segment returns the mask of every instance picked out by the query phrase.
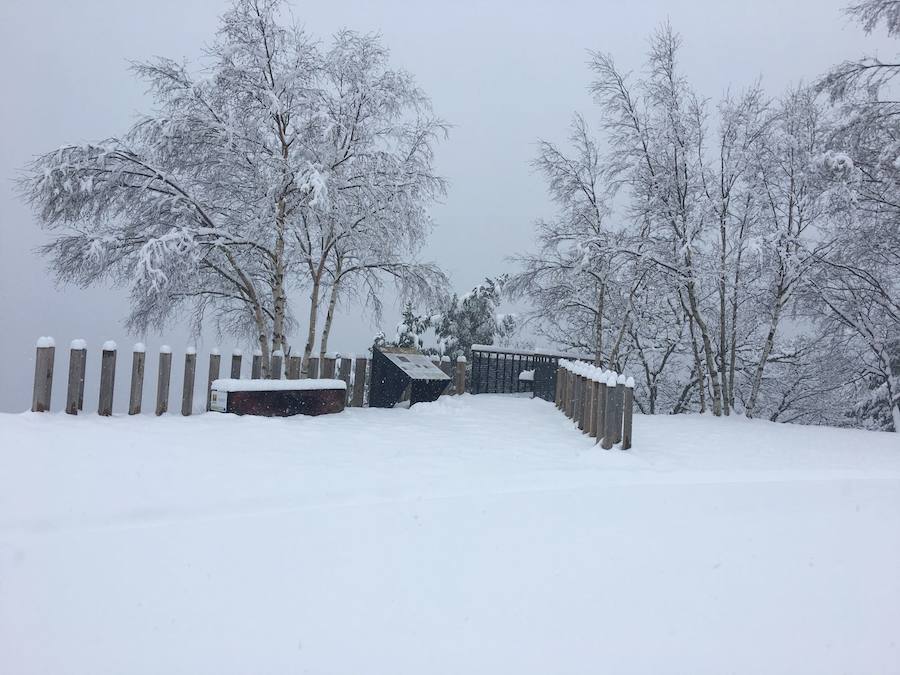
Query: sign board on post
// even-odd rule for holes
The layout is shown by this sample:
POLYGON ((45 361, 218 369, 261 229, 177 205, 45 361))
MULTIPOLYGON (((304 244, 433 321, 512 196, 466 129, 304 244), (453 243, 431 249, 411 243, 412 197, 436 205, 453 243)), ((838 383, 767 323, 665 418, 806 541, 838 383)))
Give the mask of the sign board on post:
POLYGON ((420 402, 428 402, 436 400, 450 383, 450 377, 431 361, 431 357, 424 355, 412 348, 389 347, 374 347, 373 352, 369 407, 391 408, 403 399, 408 389, 410 405, 420 402))

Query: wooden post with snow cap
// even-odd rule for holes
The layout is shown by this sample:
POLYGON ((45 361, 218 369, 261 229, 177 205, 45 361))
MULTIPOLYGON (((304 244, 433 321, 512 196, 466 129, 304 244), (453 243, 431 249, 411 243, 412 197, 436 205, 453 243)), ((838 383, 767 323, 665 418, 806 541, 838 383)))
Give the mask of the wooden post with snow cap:
POLYGON ((456 393, 461 395, 465 393, 466 379, 466 371, 467 361, 464 355, 459 355, 456 362, 455 385, 456 393))
POLYGON ((586 427, 586 432, 591 438, 595 438, 597 431, 596 427, 597 419, 596 411, 597 405, 597 399, 599 395, 599 384, 593 376, 589 383, 588 423, 586 427))
POLYGON ((455 393, 455 389, 453 379, 453 372, 451 359, 447 354, 440 357, 440 367, 442 371, 446 375, 451 379, 450 385, 447 387, 446 392, 449 396, 455 393))
POLYGON ((251 379, 261 379, 262 373, 262 351, 258 348, 253 352, 251 366, 251 379))
POLYGON ((351 391, 351 369, 353 356, 352 354, 345 357, 341 357, 339 364, 339 372, 338 379, 342 380, 346 385, 346 394, 349 398, 351 391))
POLYGON ((80 338, 71 342, 70 346, 69 369, 68 373, 66 407, 65 412, 72 415, 77 415, 83 403, 83 394, 86 366, 86 342, 80 338))
POLYGON ((570 370, 567 376, 567 384, 566 403, 565 414, 571 419, 574 414, 575 382, 576 378, 574 373, 570 370))
POLYGON ((321 375, 322 379, 333 379, 335 376, 335 364, 336 358, 334 353, 326 353, 322 361, 322 371, 321 375))
POLYGON ((288 361, 286 379, 292 380, 296 380, 300 379, 300 374, 302 362, 302 357, 298 356, 289 356, 288 361))
POLYGON ((221 362, 221 355, 220 350, 216 347, 211 350, 209 358, 205 411, 211 411, 211 394, 212 382, 219 378, 221 362))
POLYGON ((191 416, 193 408, 193 400, 196 370, 196 347, 190 346, 185 349, 185 355, 183 385, 181 412, 183 416, 191 416))
POLYGON ((617 379, 617 373, 611 372, 607 375, 606 386, 606 396, 604 417, 605 417, 604 431, 601 446, 604 449, 611 449, 615 441, 616 429, 616 398, 615 394, 617 379))
POLYGON ((232 352, 231 366, 230 371, 230 379, 241 379, 242 354, 242 350, 235 348, 232 352))
POLYGON ((585 408, 585 401, 587 390, 587 378, 583 375, 579 375, 577 408, 576 413, 577 428, 583 432, 585 420, 584 416, 585 408))
POLYGON ((623 410, 625 384, 627 380, 624 374, 619 374, 617 379, 615 391, 616 404, 615 411, 616 419, 614 443, 619 444, 622 440, 623 410))
POLYGON ((50 409, 53 373, 55 357, 55 343, 52 337, 40 337, 36 343, 36 350, 32 405, 31 410, 35 412, 46 412, 50 409))
POLYGON ((594 384, 593 376, 586 378, 585 406, 584 407, 584 424, 583 429, 584 433, 590 436, 593 422, 594 404, 594 384))
POLYGON ((588 417, 588 400, 591 388, 590 385, 590 378, 586 375, 582 375, 582 387, 580 407, 579 430, 586 434, 587 430, 587 426, 589 422, 588 417))
POLYGON ((622 450, 629 450, 632 446, 632 427, 633 405, 633 399, 634 379, 630 377, 625 381, 624 400, 623 427, 622 444, 622 450))
POLYGON ((561 402, 563 381, 565 370, 562 366, 557 368, 555 386, 554 403, 557 409, 561 409, 562 401, 561 402))
POLYGON ((278 380, 282 379, 284 352, 281 350, 272 351, 270 373, 270 379, 274 379, 278 380))
POLYGON ((363 407, 364 401, 365 384, 367 368, 367 358, 358 358, 356 361, 354 371, 353 392, 351 400, 351 407, 363 407))
POLYGON ((171 369, 171 362, 172 358, 171 349, 168 345, 161 345, 159 352, 159 360, 157 390, 155 413, 158 417, 168 411, 169 392, 171 369))
POLYGON ((146 349, 144 343, 135 343, 133 347, 132 369, 131 376, 128 415, 140 414, 142 406, 142 401, 145 365, 145 353, 146 349))
POLYGON ((599 378, 597 385, 597 396, 595 402, 595 436, 598 444, 604 436, 605 422, 605 411, 607 387, 606 384, 607 371, 603 371, 599 378))
POLYGON ((113 407, 115 374, 117 347, 115 341, 108 341, 103 344, 102 351, 98 414, 101 416, 111 416, 113 407))
POLYGON ((308 359, 307 370, 307 379, 319 379, 319 357, 311 357, 308 359))

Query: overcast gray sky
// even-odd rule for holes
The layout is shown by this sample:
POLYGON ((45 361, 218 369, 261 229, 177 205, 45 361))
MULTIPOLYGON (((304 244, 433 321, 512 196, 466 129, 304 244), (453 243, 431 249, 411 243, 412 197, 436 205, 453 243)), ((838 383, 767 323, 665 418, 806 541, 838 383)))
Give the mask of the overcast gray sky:
MULTIPOLYGON (((466 290, 482 278, 509 269, 504 256, 530 247, 533 220, 550 209, 542 184, 529 167, 538 137, 560 140, 576 109, 594 123, 598 117, 588 95, 587 49, 612 52, 622 67, 636 70, 642 63, 648 34, 667 18, 684 37, 683 66, 698 92, 714 100, 729 87, 739 89, 760 76, 772 95, 803 79, 810 80, 836 62, 869 51, 894 52, 884 37, 867 37, 839 12, 846 0, 664 0, 537 2, 522 1, 338 0, 332 2, 294 3, 293 13, 310 32, 324 38, 341 27, 382 32, 396 65, 412 72, 432 99, 436 112, 455 125, 449 140, 438 149, 438 169, 452 182, 447 200, 433 210, 437 226, 425 254, 449 270, 457 289, 466 290)), ((128 3, 115 0, 46 0, 40 3, 6 2, 0 14, 0 323, 0 411, 20 411, 29 407, 35 338, 52 334, 61 348, 74 338, 86 338, 93 349, 89 378, 99 366, 96 349, 106 339, 116 339, 123 349, 142 338, 152 353, 164 341, 180 352, 191 338, 183 326, 175 325, 163 335, 128 336, 121 324, 126 311, 125 292, 113 289, 56 289, 33 250, 44 239, 28 211, 15 197, 11 180, 32 155, 66 143, 97 139, 123 132, 149 104, 140 85, 128 72, 128 61, 159 55, 194 61, 215 32, 224 1, 158 0, 152 3, 128 3)), ((355 308, 344 308, 336 321, 331 347, 345 352, 365 350, 378 328, 360 317, 355 308)), ((63 405, 66 356, 58 356, 54 407, 63 405)), ((398 313, 389 308, 381 327, 391 331, 398 313)), ((121 409, 128 385, 120 379, 116 399, 121 409)), ((119 371, 125 377, 131 358, 124 349, 119 371)), ((207 334, 197 345, 206 350, 219 341, 207 334)))

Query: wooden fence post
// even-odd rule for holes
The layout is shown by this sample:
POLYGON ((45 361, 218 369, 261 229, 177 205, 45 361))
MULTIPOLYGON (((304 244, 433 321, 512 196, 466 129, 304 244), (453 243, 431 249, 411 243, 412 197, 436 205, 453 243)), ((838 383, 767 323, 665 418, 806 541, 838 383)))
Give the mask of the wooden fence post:
POLYGON ((604 435, 605 427, 605 416, 606 394, 607 389, 606 384, 606 373, 604 372, 600 377, 598 384, 597 397, 595 401, 596 432, 595 435, 597 444, 601 441, 604 435))
POLYGON ((467 362, 465 356, 459 355, 456 363, 455 386, 457 394, 464 394, 466 390, 465 388, 466 384, 466 368, 467 362))
POLYGON ((282 350, 276 350, 272 352, 270 366, 270 379, 282 379, 283 365, 284 354, 282 350))
POLYGON ((307 375, 308 379, 319 379, 319 357, 311 357, 308 359, 307 370, 307 375))
POLYGON ((86 364, 86 341, 79 339, 71 341, 70 348, 69 366, 67 388, 66 414, 77 415, 83 400, 83 394, 86 364))
POLYGON ((255 349, 252 356, 251 367, 251 379, 261 379, 262 375, 262 351, 259 349, 255 349))
POLYGON ((221 361, 221 355, 220 350, 216 347, 211 350, 209 359, 206 400, 205 411, 211 411, 211 398, 212 382, 219 378, 221 361))
POLYGON ((190 345, 185 351, 184 374, 181 412, 183 416, 191 416, 193 408, 193 399, 196 369, 196 348, 190 345))
POLYGON ((55 343, 52 337, 40 337, 36 343, 35 369, 33 387, 33 397, 31 411, 36 412, 49 412, 51 401, 53 372, 55 356, 55 343))
POLYGON ((588 381, 588 409, 587 414, 588 418, 588 422, 585 428, 585 433, 592 438, 597 437, 597 399, 598 393, 597 391, 598 383, 592 379, 588 381))
POLYGON ((322 379, 333 379, 335 375, 335 356, 330 353, 324 355, 321 364, 321 375, 322 379))
POLYGON ((570 371, 567 377, 566 411, 565 409, 566 417, 572 418, 574 414, 575 383, 576 378, 575 373, 570 371))
POLYGON ((633 405, 633 399, 634 379, 630 377, 626 380, 624 394, 623 432, 622 443, 622 450, 629 450, 632 446, 632 427, 633 405))
POLYGON ((168 411, 169 393, 172 354, 171 348, 167 345, 162 345, 159 351, 159 361, 157 391, 155 414, 159 416, 168 411))
POLYGON ((233 349, 232 354, 230 373, 230 379, 241 379, 242 349, 233 349))
POLYGON ((563 380, 565 369, 559 365, 556 372, 555 390, 554 397, 554 404, 557 409, 561 409, 561 404, 563 380))
POLYGON ((601 445, 602 449, 611 449, 615 441, 616 416, 615 413, 616 405, 615 400, 616 398, 615 393, 617 378, 617 374, 611 371, 607 378, 606 384, 605 419, 604 433, 601 445))
POLYGON ((302 357, 298 356, 290 356, 288 360, 286 379, 295 380, 300 379, 300 374, 302 362, 302 357))
POLYGON ((447 396, 455 393, 452 363, 448 355, 443 355, 440 360, 440 367, 443 373, 450 378, 450 382, 446 391, 447 396))
POLYGON ((347 387, 346 392, 348 398, 351 392, 350 384, 352 360, 352 354, 348 357, 343 357, 340 359, 338 379, 344 381, 347 387))
POLYGON ((367 369, 367 358, 356 358, 354 373, 353 392, 351 402, 351 407, 363 407, 364 403, 365 382, 367 369))
POLYGON ((102 346, 101 367, 100 384, 98 414, 102 416, 111 416, 113 407, 115 374, 117 347, 115 341, 108 341, 102 346))
POLYGON ((136 343, 133 347, 133 353, 128 415, 133 415, 140 414, 142 406, 143 387, 145 367, 145 345, 142 343, 136 343))
POLYGON ((581 376, 581 398, 579 416, 579 430, 586 432, 588 421, 587 417, 588 407, 588 398, 590 391, 590 380, 585 376, 581 376))
POLYGON ((617 379, 615 391, 616 404, 615 413, 616 417, 615 436, 614 443, 619 444, 622 440, 623 408, 625 383, 627 379, 624 374, 620 374, 617 379))

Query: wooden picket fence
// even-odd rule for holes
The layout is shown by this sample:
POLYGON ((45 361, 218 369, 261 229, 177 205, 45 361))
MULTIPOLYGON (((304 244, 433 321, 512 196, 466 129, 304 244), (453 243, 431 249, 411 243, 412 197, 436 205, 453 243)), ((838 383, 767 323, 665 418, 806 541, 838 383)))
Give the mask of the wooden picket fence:
MULTIPOLYGON (((348 405, 352 407, 367 406, 368 378, 371 371, 371 359, 347 357, 329 354, 323 358, 311 357, 308 362, 306 378, 341 379, 347 384, 348 405)), ((50 410, 56 347, 52 338, 42 337, 37 341, 32 406, 32 412, 46 412, 50 410)), ((65 413, 75 415, 84 410, 84 394, 87 371, 87 346, 84 340, 73 340, 70 346, 65 413)), ((104 344, 101 350, 98 415, 112 416, 118 351, 117 345, 111 341, 104 344)), ((142 343, 133 346, 128 415, 136 415, 142 413, 146 351, 142 343)), ((173 356, 171 348, 163 346, 159 349, 155 409, 156 416, 168 413, 173 356)), ((184 372, 180 414, 187 416, 192 415, 197 371, 197 350, 189 346, 184 352, 184 372)), ((272 379, 301 379, 302 357, 287 356, 276 350, 271 357, 272 379)), ((464 393, 466 389, 466 360, 461 356, 454 365, 448 357, 436 358, 432 361, 451 378, 451 385, 446 393, 464 393)), ((211 384, 221 376, 222 356, 218 349, 212 349, 208 356, 205 410, 210 411, 211 384)), ((233 379, 242 379, 243 351, 236 349, 232 352, 227 376, 233 379)), ((257 350, 252 356, 251 379, 261 379, 263 355, 257 350)))
POLYGON ((626 450, 632 448, 633 379, 611 371, 606 371, 588 364, 566 360, 560 360, 557 372, 555 401, 557 407, 573 420, 579 430, 593 438, 606 450, 621 442, 621 449, 626 450))

